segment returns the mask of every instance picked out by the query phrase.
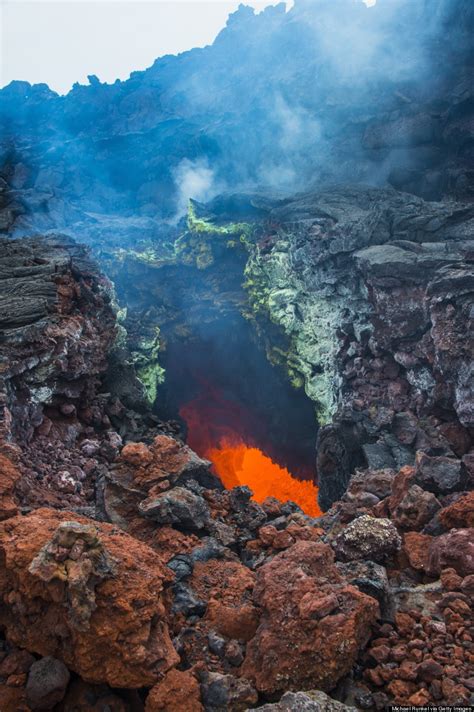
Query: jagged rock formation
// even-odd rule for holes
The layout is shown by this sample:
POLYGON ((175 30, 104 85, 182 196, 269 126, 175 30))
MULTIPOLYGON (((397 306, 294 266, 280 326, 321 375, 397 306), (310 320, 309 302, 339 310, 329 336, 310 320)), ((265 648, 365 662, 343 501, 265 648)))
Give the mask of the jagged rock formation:
MULTIPOLYGON (((261 506, 251 501, 247 487, 224 491, 203 460, 160 427, 150 414, 128 411, 115 396, 100 397, 113 347, 114 313, 105 295, 111 291, 90 262, 76 259, 77 246, 58 237, 4 243, 6 256, 31 275, 32 269, 49 301, 37 320, 7 331, 3 346, 16 366, 6 389, 6 412, 13 414, 3 424, 1 471, 1 624, 5 636, 0 653, 0 692, 6 712, 37 709, 57 703, 62 711, 100 709, 105 705, 121 710, 195 710, 239 712, 269 702, 269 696, 282 696, 278 709, 381 708, 388 703, 468 703, 471 686, 468 670, 472 642, 467 631, 474 571, 472 548, 472 455, 426 445, 429 437, 403 441, 418 451, 415 464, 378 469, 373 465, 352 475, 347 492, 324 516, 313 520, 292 504, 268 498, 261 506), (57 361, 47 352, 45 378, 52 402, 33 403, 40 372, 30 352, 33 335, 39 343, 53 325, 60 350, 75 357, 57 361), (70 475, 84 471, 83 488, 70 494, 62 488, 66 474, 41 476, 46 459, 37 461, 34 478, 25 464, 42 446, 53 473, 67 461, 70 475), (43 418, 35 428, 24 429, 21 414, 32 407, 43 418), (82 414, 96 402, 103 404, 96 419, 88 422, 82 414), (81 338, 69 341, 71 319, 82 324, 81 338), (75 436, 58 440, 73 417, 75 436), (314 687, 328 691, 340 701, 323 697, 314 687), (112 417, 127 443, 111 428, 112 417), (41 428, 47 417, 52 424, 46 433, 41 428), (35 265, 37 251, 42 249, 43 261, 35 265), (44 671, 39 687, 37 668, 44 671)), ((395 240, 400 249, 419 256, 427 224, 439 215, 446 247, 431 241, 436 266, 424 278, 466 267, 464 231, 470 212, 453 205, 448 212, 416 200, 416 227, 420 242, 395 240)), ((327 207, 323 218, 293 217, 292 222, 259 221, 273 230, 269 237, 256 224, 247 232, 242 254, 256 266, 292 249, 292 235, 299 235, 299 248, 316 244, 307 240, 305 230, 314 235, 314 220, 330 220, 327 207)), ((340 219, 320 242, 340 270, 351 269, 365 250, 383 250, 384 244, 349 253, 347 265, 327 247, 344 235, 359 239, 370 224, 378 237, 384 224, 393 224, 389 207, 393 194, 379 193, 383 211, 371 191, 356 190, 358 200, 381 219, 340 219)), ((468 446, 468 429, 446 418, 433 426, 439 444, 439 434, 468 446)), ((223 232, 206 230, 198 234, 211 255, 223 232)), ((408 422, 434 437, 415 407, 408 422)), ((308 198, 270 208, 301 210, 308 198)), ((270 339, 262 314, 255 311, 261 333, 270 339)), ((399 215, 409 203, 407 196, 396 196, 399 215)), ((353 190, 337 194, 337 201, 354 200, 353 190)), ((336 331, 343 353, 347 343, 343 332, 336 331)), ((309 263, 297 276, 314 274, 309 263)), ((459 340, 461 323, 450 319, 459 340)), ((389 420, 384 418, 381 433, 389 433, 389 420)), ((346 371, 339 370, 342 394, 346 371)), ((363 317, 371 319, 370 300, 363 317)), ((376 320, 371 335, 379 334, 376 320)))
POLYGON ((288 14, 283 3, 258 14, 241 5, 212 46, 157 60, 148 70, 133 73, 128 81, 105 85, 92 76, 90 86, 76 86, 63 98, 44 86, 15 81, 0 92, 1 154, 13 185, 11 212, 23 211, 17 229, 66 229, 108 253, 112 247, 151 242, 168 237, 160 221, 183 209, 181 187, 188 170, 203 171, 212 191, 261 185, 295 192, 317 181, 318 185, 349 180, 397 187, 433 200, 448 194, 461 198, 472 195, 472 58, 470 54, 474 10, 469 0, 429 0, 380 2, 368 10, 362 2, 339 0, 338 4, 298 0, 288 14))
MULTIPOLYGON (((474 287, 472 264, 474 211, 468 203, 431 203, 391 190, 346 186, 272 202, 257 195, 220 197, 199 210, 202 217, 190 216, 188 230, 168 255, 149 255, 147 262, 130 253, 123 272, 116 268, 115 275, 122 297, 144 313, 152 293, 154 306, 143 316, 158 327, 168 350, 179 344, 184 357, 197 335, 213 333, 212 324, 239 313, 252 322, 271 362, 281 368, 296 388, 302 388, 315 407, 314 432, 320 424, 316 461, 323 510, 343 493, 354 467, 391 468, 414 463, 416 450, 435 451, 448 457, 462 457, 469 451, 473 414, 473 379, 471 357, 474 344, 471 313, 474 287), (177 317, 187 286, 191 284, 201 306, 177 317), (205 263, 198 262, 201 254, 208 255, 205 263)), ((173 361, 169 361, 169 377, 173 379, 173 361)))

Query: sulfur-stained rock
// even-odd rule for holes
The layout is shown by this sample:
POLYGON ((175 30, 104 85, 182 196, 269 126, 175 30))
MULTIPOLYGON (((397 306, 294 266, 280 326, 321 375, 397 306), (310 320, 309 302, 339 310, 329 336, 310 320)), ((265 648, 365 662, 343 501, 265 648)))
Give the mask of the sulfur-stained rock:
POLYGON ((40 509, 27 516, 12 518, 1 524, 0 565, 1 569, 0 586, 0 622, 11 641, 32 652, 57 658, 86 681, 94 683, 104 682, 116 687, 141 687, 153 684, 178 661, 169 636, 163 599, 163 589, 170 577, 157 554, 146 546, 110 525, 97 523, 69 512, 40 509), (63 522, 73 522, 74 526, 65 526, 63 522))
POLYGON ((331 689, 352 668, 360 648, 365 642, 378 612, 378 602, 347 583, 334 566, 334 555, 330 547, 322 543, 300 541, 276 556, 258 570, 254 596, 255 603, 262 609, 261 622, 253 639, 248 643, 246 656, 241 673, 253 681, 260 692, 270 694, 289 689, 331 689), (323 608, 330 613, 320 619, 316 602, 321 599, 325 602, 323 608), (317 612, 314 616, 311 601, 315 602, 317 612))
POLYGON ((48 710, 63 699, 70 679, 70 674, 68 669, 61 661, 49 656, 47 656, 33 663, 29 671, 26 689, 27 702, 33 710, 48 710))
POLYGON ((204 709, 201 703, 200 687, 198 681, 191 672, 172 669, 165 675, 164 679, 153 687, 148 694, 145 705, 145 712, 200 712, 204 709))
POLYGON ((28 570, 32 575, 48 583, 55 580, 67 583, 67 601, 70 625, 80 630, 88 630, 91 616, 96 607, 95 598, 95 588, 102 581, 114 576, 116 572, 116 562, 108 553, 98 535, 96 527, 92 524, 83 524, 73 521, 66 521, 60 523, 51 540, 45 544, 31 563, 28 570))
POLYGON ((398 551, 401 546, 401 539, 395 527, 390 520, 376 518, 369 515, 362 515, 350 523, 338 536, 333 544, 337 558, 345 561, 366 559, 381 563, 398 551))

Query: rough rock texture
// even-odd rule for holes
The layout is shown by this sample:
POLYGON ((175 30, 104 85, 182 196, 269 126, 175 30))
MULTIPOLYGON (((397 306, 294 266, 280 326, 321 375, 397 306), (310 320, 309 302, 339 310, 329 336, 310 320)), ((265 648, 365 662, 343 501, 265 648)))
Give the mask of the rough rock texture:
POLYGON ((33 663, 29 671, 26 687, 26 695, 29 706, 34 710, 45 710, 50 709, 63 699, 70 679, 70 674, 68 669, 61 661, 49 656, 33 663))
POLYGON ((14 83, 0 92, 0 232, 24 234, 61 226, 96 247, 116 285, 122 309, 117 308, 113 288, 81 246, 61 235, 0 240, 0 694, 2 712, 27 712, 57 703, 57 712, 152 712, 156 709, 240 712, 259 707, 278 710, 381 710, 388 705, 468 705, 472 703, 473 487, 473 266, 471 29, 473 5, 466 0, 402 3, 394 21, 388 1, 370 9, 351 0, 338 2, 337 33, 331 27, 335 4, 298 1, 288 14, 281 5, 257 15, 242 6, 212 47, 163 60, 127 81, 105 86, 96 78, 60 98, 43 86, 14 83), (230 426, 302 477, 318 477, 324 515, 314 520, 292 503, 269 498, 257 505, 246 486, 224 491, 205 462, 185 444, 182 424, 161 421, 149 408, 154 398, 161 418, 176 418, 197 395, 198 417, 206 426, 212 402, 220 425, 230 426), (199 168, 231 189, 204 206, 192 200, 187 217, 178 221, 176 194, 185 170, 199 168), (387 53, 390 79, 379 62, 358 65, 359 53, 338 29, 355 26, 387 53), (344 38, 349 58, 342 76, 317 33, 344 38), (254 187, 290 175, 293 198, 254 187), (269 60, 284 47, 285 67, 269 60), (208 77, 204 93, 197 91, 199 71, 208 77), (231 396, 232 408, 222 406, 222 394, 231 396), (294 195, 296 174, 304 192, 294 195))
POLYGON ((345 705, 330 697, 321 691, 309 691, 305 692, 288 692, 284 694, 279 702, 264 705, 259 708, 265 712, 354 712, 358 708, 345 705))
POLYGON ((172 218, 182 207, 178 187, 187 171, 212 169, 215 181, 235 187, 248 183, 298 191, 316 180, 330 184, 350 180, 387 184, 434 200, 448 194, 458 197, 472 196, 472 60, 470 56, 473 12, 470 0, 439 0, 399 3, 394 14, 392 3, 379 3, 368 11, 362 2, 342 0, 336 5, 297 0, 288 14, 283 3, 257 14, 242 4, 211 46, 157 60, 147 71, 135 71, 127 81, 108 84, 91 75, 88 87, 76 84, 67 96, 60 96, 46 86, 14 81, 0 92, 2 154, 15 189, 0 227, 5 229, 16 218, 20 230, 68 229, 95 244, 109 256, 111 248, 150 243, 168 237, 171 229, 159 223, 163 215, 172 218), (292 61, 282 60, 281 47, 292 61))
POLYGON ((166 674, 163 680, 151 689, 147 697, 145 707, 145 712, 200 712, 204 709, 200 701, 200 688, 197 680, 190 672, 184 672, 174 669, 166 674))
POLYGON ((389 519, 379 519, 366 515, 362 515, 351 522, 337 538, 334 543, 336 555, 342 560, 370 559, 381 562, 394 555, 401 547, 401 539, 395 527, 389 519))
POLYGON ((170 578, 156 553, 111 525, 94 523, 84 518, 47 509, 40 509, 28 516, 11 518, 2 524, 1 557, 3 564, 1 591, 2 608, 1 621, 11 641, 36 653, 57 657, 85 680, 91 682, 105 682, 117 687, 139 687, 152 684, 178 661, 169 637, 162 589, 170 578), (112 574, 110 563, 105 561, 106 553, 114 561, 112 574), (93 542, 89 539, 93 527, 97 533, 93 542), (63 523, 65 519, 74 522, 73 526, 63 523), (78 612, 81 620, 77 626, 78 612))
POLYGON ((361 646, 365 644, 371 625, 376 619, 378 607, 375 601, 346 583, 334 567, 332 550, 324 544, 300 541, 261 567, 257 575, 254 597, 255 603, 263 609, 262 619, 255 636, 247 646, 247 653, 242 669, 244 675, 254 680, 258 691, 272 693, 290 688, 331 690, 341 676, 350 670, 361 646))
MULTIPOLYGON (((196 205, 172 250, 163 258, 158 247, 151 259, 130 253, 124 265, 113 270, 123 299, 137 304, 137 292, 147 328, 158 327, 170 353, 184 353, 189 370, 199 369, 199 354, 193 362, 194 344, 205 337, 214 344, 224 317, 238 329, 242 314, 253 326, 272 366, 315 405, 318 419, 300 408, 303 435, 294 434, 295 447, 300 448, 308 428, 318 429, 317 464, 319 499, 323 511, 343 494, 355 467, 392 470, 414 463, 418 451, 416 484, 424 488, 425 464, 434 479, 425 489, 436 495, 460 491, 468 486, 468 468, 458 460, 469 455, 474 420, 471 356, 474 345, 471 315, 474 285, 472 264, 474 211, 469 203, 444 202, 430 203, 407 193, 361 186, 338 186, 286 199, 263 199, 260 194, 223 195, 204 206, 196 205), (190 283, 200 306, 183 320, 176 318, 190 283), (209 259, 199 265, 196 255, 204 251, 209 259)), ((179 368, 179 360, 166 357, 167 376, 184 398, 201 384, 179 368)), ((271 452, 284 461, 289 446, 268 438, 271 452)), ((283 409, 270 411, 280 433, 285 416, 283 409)), ((267 443, 257 426, 254 431, 265 447, 267 443)), ((243 382, 239 391, 245 392, 249 385, 243 382)))

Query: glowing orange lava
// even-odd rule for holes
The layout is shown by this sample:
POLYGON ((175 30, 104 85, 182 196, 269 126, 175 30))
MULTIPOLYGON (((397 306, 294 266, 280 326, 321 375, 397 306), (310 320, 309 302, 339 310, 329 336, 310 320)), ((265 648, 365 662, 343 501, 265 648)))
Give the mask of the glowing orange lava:
POLYGON ((215 470, 225 487, 230 488, 241 485, 246 485, 253 491, 253 499, 259 503, 268 497, 274 497, 281 501, 293 500, 304 512, 311 516, 319 516, 321 512, 317 503, 318 490, 313 482, 295 479, 286 469, 276 464, 258 448, 244 442, 240 436, 228 425, 229 417, 238 425, 239 419, 239 410, 212 392, 212 398, 202 396, 180 408, 180 414, 188 425, 188 441, 191 447, 204 457, 212 462, 215 470))
POLYGON ((276 464, 260 450, 254 447, 249 447, 243 443, 233 445, 223 440, 216 448, 211 448, 205 453, 205 457, 213 463, 215 470, 226 488, 230 488, 240 485, 247 485, 253 490, 253 500, 260 502, 271 496, 283 501, 292 500, 302 508, 304 512, 312 516, 319 516, 321 513, 317 504, 317 488, 312 482, 296 480, 286 469, 276 464))

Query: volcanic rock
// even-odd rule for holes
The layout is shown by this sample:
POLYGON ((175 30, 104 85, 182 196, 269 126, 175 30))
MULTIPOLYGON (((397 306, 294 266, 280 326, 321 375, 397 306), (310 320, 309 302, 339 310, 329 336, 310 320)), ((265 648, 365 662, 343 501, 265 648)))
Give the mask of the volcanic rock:
POLYGON ((430 547, 430 555, 429 566, 431 571, 435 572, 439 572, 444 568, 452 568, 461 576, 468 576, 474 573, 474 538, 472 529, 453 529, 448 533, 434 539, 430 547))
POLYGON ((156 496, 152 495, 138 504, 140 513, 151 519, 158 524, 166 525, 170 524, 192 531, 199 531, 209 526, 210 518, 209 508, 203 497, 183 487, 175 487, 170 490, 156 496))
POLYGON ((398 551, 401 546, 401 539, 394 525, 387 519, 380 519, 366 515, 362 515, 350 523, 335 540, 333 544, 337 557, 344 561, 367 559, 379 562, 383 562, 398 551))
POLYGON ((48 710, 63 699, 70 679, 70 674, 68 669, 61 661, 49 656, 47 656, 33 663, 29 671, 26 687, 26 695, 29 706, 34 710, 48 710))
POLYGON ((439 518, 443 525, 446 529, 457 528, 467 528, 474 527, 474 492, 469 492, 458 499, 452 504, 442 509, 439 513, 439 518))
POLYGON ((313 690, 305 692, 288 692, 284 694, 279 702, 264 705, 259 708, 263 712, 356 712, 357 708, 352 706, 346 705, 330 697, 323 692, 318 690, 313 690))
POLYGON ((334 565, 334 556, 330 547, 321 543, 300 541, 259 568, 254 593, 255 604, 262 608, 262 616, 255 637, 250 640, 242 670, 243 675, 254 681, 258 690, 266 694, 282 691, 291 687, 302 689, 331 689, 351 668, 377 614, 378 608, 377 602, 346 583, 334 565), (311 601, 331 600, 330 613, 321 619, 313 616, 311 601))
POLYGON ((224 675, 213 672, 204 672, 200 674, 201 684, 201 689, 202 699, 206 712, 220 712, 224 710, 231 712, 243 712, 256 704, 258 699, 258 694, 247 679, 243 678, 238 678, 231 675, 224 675))
POLYGON ((40 509, 25 517, 13 517, 2 524, 1 554, 2 570, 0 595, 3 602, 0 619, 10 639, 19 645, 44 656, 55 656, 88 682, 104 682, 117 687, 140 687, 153 684, 179 660, 169 637, 163 598, 163 588, 169 577, 157 554, 143 544, 107 524, 99 524, 68 512, 40 509), (86 563, 88 557, 91 563, 88 578, 86 563), (105 552, 113 563, 113 573, 105 552), (92 540, 92 526, 96 533, 92 540), (66 537, 66 546, 61 546, 66 537))
POLYGON ((11 516, 14 516, 17 512, 17 505, 14 499, 14 489, 15 485, 20 478, 21 474, 17 467, 6 457, 0 454, 0 520, 6 519, 11 516))
POLYGON ((163 680, 153 687, 148 694, 145 705, 145 712, 200 712, 204 709, 201 703, 200 687, 198 682, 191 672, 172 669, 164 676, 163 680))
POLYGON ((396 526, 402 529, 409 530, 419 530, 432 519, 441 506, 435 495, 424 490, 419 485, 414 485, 409 488, 407 492, 392 512, 392 520, 396 526))
POLYGON ((439 494, 445 494, 463 489, 464 479, 462 468, 460 461, 444 457, 431 457, 424 453, 420 453, 417 459, 415 481, 424 489, 439 494))

